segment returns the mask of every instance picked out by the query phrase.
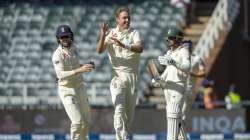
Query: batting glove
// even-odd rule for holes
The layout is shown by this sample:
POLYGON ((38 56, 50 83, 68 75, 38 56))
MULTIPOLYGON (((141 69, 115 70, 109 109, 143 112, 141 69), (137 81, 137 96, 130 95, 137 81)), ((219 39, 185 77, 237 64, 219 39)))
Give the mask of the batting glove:
POLYGON ((163 87, 164 86, 164 82, 160 77, 158 81, 158 78, 156 81, 153 77, 152 82, 153 87, 163 87))

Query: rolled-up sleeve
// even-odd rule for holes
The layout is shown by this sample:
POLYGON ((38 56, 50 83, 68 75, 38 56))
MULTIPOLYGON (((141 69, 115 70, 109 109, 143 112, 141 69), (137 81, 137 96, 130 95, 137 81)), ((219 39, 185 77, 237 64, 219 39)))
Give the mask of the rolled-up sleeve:
POLYGON ((137 43, 142 41, 141 40, 139 32, 135 30, 134 32, 133 39, 133 43, 137 43))

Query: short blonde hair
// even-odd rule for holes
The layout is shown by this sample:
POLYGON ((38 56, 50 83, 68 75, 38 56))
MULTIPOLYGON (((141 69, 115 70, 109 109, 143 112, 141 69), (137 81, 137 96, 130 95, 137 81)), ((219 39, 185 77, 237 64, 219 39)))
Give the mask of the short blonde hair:
POLYGON ((129 9, 126 7, 121 7, 117 8, 117 9, 115 13, 115 16, 118 17, 119 17, 119 15, 120 13, 125 11, 125 12, 129 13, 129 9))

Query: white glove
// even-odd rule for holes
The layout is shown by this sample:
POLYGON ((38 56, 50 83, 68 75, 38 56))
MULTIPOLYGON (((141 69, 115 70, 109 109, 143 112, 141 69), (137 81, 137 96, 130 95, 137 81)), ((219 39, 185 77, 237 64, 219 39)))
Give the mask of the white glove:
POLYGON ((159 55, 158 60, 161 65, 167 65, 165 66, 170 65, 175 65, 176 62, 168 55, 163 55, 165 56, 160 56, 159 55))
POLYGON ((164 85, 164 81, 161 79, 158 80, 152 79, 152 83, 153 87, 163 87, 164 85))

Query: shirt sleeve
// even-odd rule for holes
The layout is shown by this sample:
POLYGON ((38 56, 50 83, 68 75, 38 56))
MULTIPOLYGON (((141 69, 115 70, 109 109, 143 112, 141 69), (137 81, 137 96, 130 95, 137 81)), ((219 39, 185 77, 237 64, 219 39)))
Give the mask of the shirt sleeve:
POLYGON ((179 50, 180 52, 181 60, 180 62, 176 61, 174 62, 176 62, 175 66, 179 69, 184 72, 190 72, 191 65, 189 52, 187 48, 188 47, 184 47, 179 50))
POLYGON ((53 65, 58 79, 66 79, 74 75, 76 73, 72 70, 68 71, 66 71, 62 68, 64 67, 63 64, 63 60, 60 56, 59 54, 55 53, 54 52, 52 59, 53 65))
POLYGON ((140 35, 139 32, 135 30, 134 32, 133 39, 133 43, 136 43, 141 41, 140 35))

